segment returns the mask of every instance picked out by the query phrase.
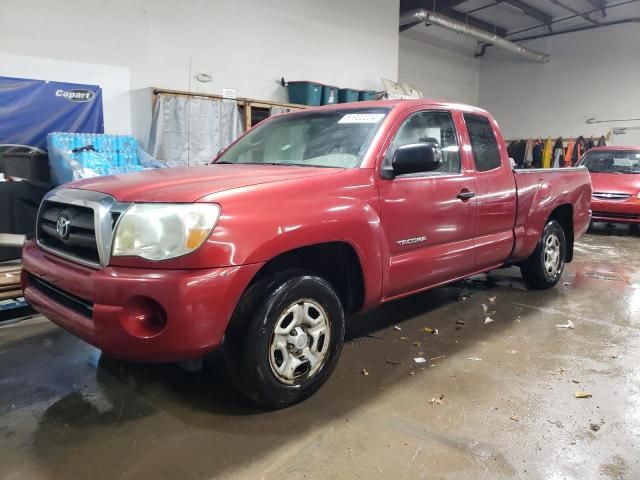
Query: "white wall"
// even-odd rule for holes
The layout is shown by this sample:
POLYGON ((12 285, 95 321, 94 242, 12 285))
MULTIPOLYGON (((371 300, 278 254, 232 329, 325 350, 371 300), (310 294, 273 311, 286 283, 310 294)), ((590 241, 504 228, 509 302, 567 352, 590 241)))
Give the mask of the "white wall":
MULTIPOLYGON (((480 76, 479 105, 493 113, 508 138, 526 138, 538 136, 570 137, 606 134, 612 126, 640 126, 640 122, 587 125, 587 118, 609 119, 640 118, 640 28, 634 23, 550 37, 527 43, 530 47, 550 54, 552 60, 547 64, 539 64, 517 59, 512 55, 506 56, 493 48, 481 61, 480 76)), ((626 135, 614 135, 611 143, 620 145, 640 144, 640 130, 631 130, 626 135)))
MULTIPOLYGON (((396 80, 398 56, 398 18, 399 0, 211 0, 68 0, 57 2, 42 0, 3 0, 0 4, 0 54, 47 58, 85 64, 79 71, 75 66, 64 72, 69 64, 38 64, 45 69, 34 68, 32 77, 81 82, 88 76, 97 78, 105 93, 105 110, 116 110, 106 105, 107 94, 111 98, 111 87, 106 86, 103 65, 120 66, 130 70, 130 90, 154 87, 212 93, 221 93, 223 87, 236 89, 237 96, 286 101, 286 90, 276 82, 282 76, 291 80, 313 80, 345 87, 380 89, 380 77, 396 80), (213 82, 204 84, 194 80, 196 73, 213 74, 213 82), (52 78, 65 73, 66 78, 52 78)), ((16 68, 6 68, 3 61, 0 65, 0 75, 12 75, 16 68)), ((28 58, 23 61, 25 68, 42 60, 28 58)), ((136 132, 144 141, 146 133, 136 132)))
POLYGON ((399 42, 398 77, 401 82, 411 84, 423 93, 424 98, 433 98, 476 105, 478 101, 479 73, 479 61, 474 58, 475 41, 467 37, 446 31, 440 27, 434 26, 426 28, 422 26, 417 26, 412 29, 402 33, 399 42))

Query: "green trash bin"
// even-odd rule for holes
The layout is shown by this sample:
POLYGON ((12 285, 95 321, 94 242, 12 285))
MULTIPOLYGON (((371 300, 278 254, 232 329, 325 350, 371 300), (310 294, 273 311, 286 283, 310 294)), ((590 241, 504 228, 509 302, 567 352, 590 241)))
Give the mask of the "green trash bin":
POLYGON ((357 102, 359 95, 359 91, 354 89, 344 88, 343 89, 339 89, 338 94, 338 99, 339 103, 357 102))
POLYGON ((308 81, 289 81, 287 84, 289 99, 289 103, 314 106, 321 106, 323 88, 322 84, 308 81))
POLYGON ((358 100, 361 101, 368 101, 377 100, 377 93, 376 91, 364 90, 360 90, 359 92, 359 96, 358 100))
POLYGON ((338 103, 338 87, 329 85, 323 85, 322 92, 322 102, 321 100, 322 105, 327 105, 334 104, 338 103))

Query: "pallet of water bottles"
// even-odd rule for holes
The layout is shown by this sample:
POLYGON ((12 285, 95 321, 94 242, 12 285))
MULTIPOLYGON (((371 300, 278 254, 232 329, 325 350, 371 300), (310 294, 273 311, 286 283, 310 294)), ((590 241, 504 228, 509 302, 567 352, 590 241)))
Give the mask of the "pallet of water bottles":
POLYGON ((47 135, 47 143, 52 182, 57 185, 84 178, 141 171, 146 168, 156 168, 163 165, 143 160, 153 160, 147 153, 140 149, 135 138, 129 135, 117 135, 78 133, 54 132, 47 135))

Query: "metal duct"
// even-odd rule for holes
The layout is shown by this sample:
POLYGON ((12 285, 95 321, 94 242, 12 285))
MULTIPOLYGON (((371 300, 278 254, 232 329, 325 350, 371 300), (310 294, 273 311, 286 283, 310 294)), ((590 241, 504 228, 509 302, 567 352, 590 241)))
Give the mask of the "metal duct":
POLYGON ((400 14, 400 26, 413 25, 420 23, 433 24, 464 34, 471 36, 477 39, 500 48, 513 52, 540 63, 547 63, 549 60, 549 55, 532 50, 510 41, 500 36, 452 19, 443 15, 423 9, 416 9, 400 14))

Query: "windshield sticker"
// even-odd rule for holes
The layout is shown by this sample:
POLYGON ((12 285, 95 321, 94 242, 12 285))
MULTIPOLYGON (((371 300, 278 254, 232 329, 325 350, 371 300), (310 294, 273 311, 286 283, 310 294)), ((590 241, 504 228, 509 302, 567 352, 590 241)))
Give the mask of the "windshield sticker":
POLYGON ((380 113, 353 113, 344 115, 337 123, 361 123, 374 124, 379 122, 386 114, 380 113))

